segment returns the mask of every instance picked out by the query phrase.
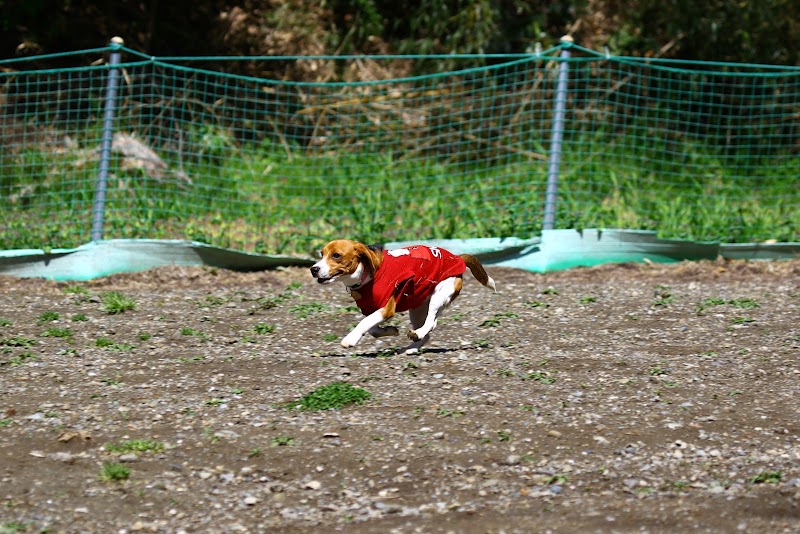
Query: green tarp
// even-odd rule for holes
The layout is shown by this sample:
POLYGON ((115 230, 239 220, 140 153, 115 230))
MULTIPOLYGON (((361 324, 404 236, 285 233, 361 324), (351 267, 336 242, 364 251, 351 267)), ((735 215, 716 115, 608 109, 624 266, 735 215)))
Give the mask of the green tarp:
MULTIPOLYGON (((470 253, 480 258, 485 265, 517 268, 534 272, 543 272, 615 262, 673 262, 685 260, 715 259, 720 256, 732 259, 784 259, 800 257, 800 243, 758 243, 736 244, 698 243, 690 241, 662 239, 650 231, 586 229, 582 230, 545 230, 540 237, 525 239, 511 237, 505 238, 452 239, 386 243, 386 248, 397 248, 414 244, 436 245, 457 253, 470 253)), ((62 281, 83 281, 117 273, 141 271, 157 267, 173 265, 190 266, 209 266, 241 271, 263 270, 283 266, 310 266, 315 260, 307 257, 255 254, 216 247, 194 241, 113 239, 89 243, 73 249, 53 249, 48 251, 36 249, 0 251, 0 274, 22 277, 38 277, 62 281)))

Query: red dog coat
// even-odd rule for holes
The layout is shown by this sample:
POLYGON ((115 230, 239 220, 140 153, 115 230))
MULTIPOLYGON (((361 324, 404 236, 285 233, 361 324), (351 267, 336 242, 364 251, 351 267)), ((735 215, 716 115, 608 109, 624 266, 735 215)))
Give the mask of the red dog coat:
POLYGON ((401 312, 416 308, 425 302, 432 294, 436 285, 447 278, 463 274, 467 268, 463 259, 441 248, 419 245, 385 252, 382 261, 372 281, 352 293, 356 303, 364 315, 368 315, 385 306, 396 288, 403 288, 396 300, 396 312, 401 312))

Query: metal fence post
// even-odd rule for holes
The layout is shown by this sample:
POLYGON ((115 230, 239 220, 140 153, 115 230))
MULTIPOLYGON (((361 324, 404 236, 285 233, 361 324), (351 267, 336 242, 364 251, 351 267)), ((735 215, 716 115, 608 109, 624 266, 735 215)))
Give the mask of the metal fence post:
POLYGON ((121 61, 121 49, 124 44, 123 38, 113 36, 109 45, 111 49, 109 60, 109 71, 107 83, 102 130, 102 139, 95 197, 92 213, 92 223, 91 238, 93 242, 103 239, 107 186, 113 136, 113 126, 119 75, 119 70, 117 66, 121 61))
POLYGON ((555 99, 555 107, 553 119, 548 167, 543 224, 543 230, 551 230, 555 227, 558 184, 564 127, 564 118, 566 105, 568 85, 568 73, 569 69, 568 60, 571 54, 569 48, 573 42, 573 38, 567 35, 561 38, 561 43, 565 46, 561 51, 561 57, 564 61, 560 61, 555 99))

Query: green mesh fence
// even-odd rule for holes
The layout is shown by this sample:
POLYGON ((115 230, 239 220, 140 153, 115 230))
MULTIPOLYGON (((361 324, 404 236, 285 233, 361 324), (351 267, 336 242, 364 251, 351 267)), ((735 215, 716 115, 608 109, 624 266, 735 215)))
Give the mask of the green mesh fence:
POLYGON ((735 242, 797 240, 800 227, 800 155, 800 68, 755 65, 686 63, 609 56, 566 44, 534 55, 257 58, 155 58, 118 46, 61 55, 0 62, 1 133, 0 150, 0 249, 72 247, 100 238, 175 238, 258 252, 305 253, 332 237, 346 236, 369 242, 438 238, 529 237, 542 231, 549 180, 553 227, 651 229, 666 237, 735 242), (297 65, 324 73, 325 83, 304 83, 229 74, 244 62, 278 72, 274 65, 297 65), (410 70, 439 59, 464 66, 445 72, 384 80, 397 64, 410 70), (115 99, 108 99, 109 80, 116 81, 115 99), (61 68, 40 69, 44 62, 64 64, 61 68), (557 95, 559 72, 567 92, 557 95), (556 114, 559 97, 564 105, 563 118, 556 114), (114 53, 120 54, 118 66, 108 64, 114 53))

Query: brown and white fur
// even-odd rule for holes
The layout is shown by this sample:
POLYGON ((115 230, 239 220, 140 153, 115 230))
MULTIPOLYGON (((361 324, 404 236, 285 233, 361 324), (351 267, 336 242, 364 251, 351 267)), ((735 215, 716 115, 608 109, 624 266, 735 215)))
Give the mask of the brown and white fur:
MULTIPOLYGON (((383 260, 383 253, 381 249, 350 240, 335 240, 327 244, 322 250, 322 258, 311 267, 311 274, 321 285, 339 280, 352 292, 372 281, 383 260)), ((408 336, 412 343, 403 350, 408 354, 417 352, 429 339, 430 332, 437 326, 437 319, 444 309, 458 297, 463 285, 462 275, 448 278, 438 283, 424 304, 408 311, 411 325, 408 336)), ((352 331, 341 340, 341 345, 346 348, 354 347, 367 332, 375 337, 398 335, 398 329, 393 326, 380 326, 395 315, 395 305, 399 295, 394 293, 384 307, 364 317, 352 331)), ((476 279, 483 285, 496 291, 495 282, 486 272, 478 260, 472 255, 462 253, 461 257, 476 279)))

